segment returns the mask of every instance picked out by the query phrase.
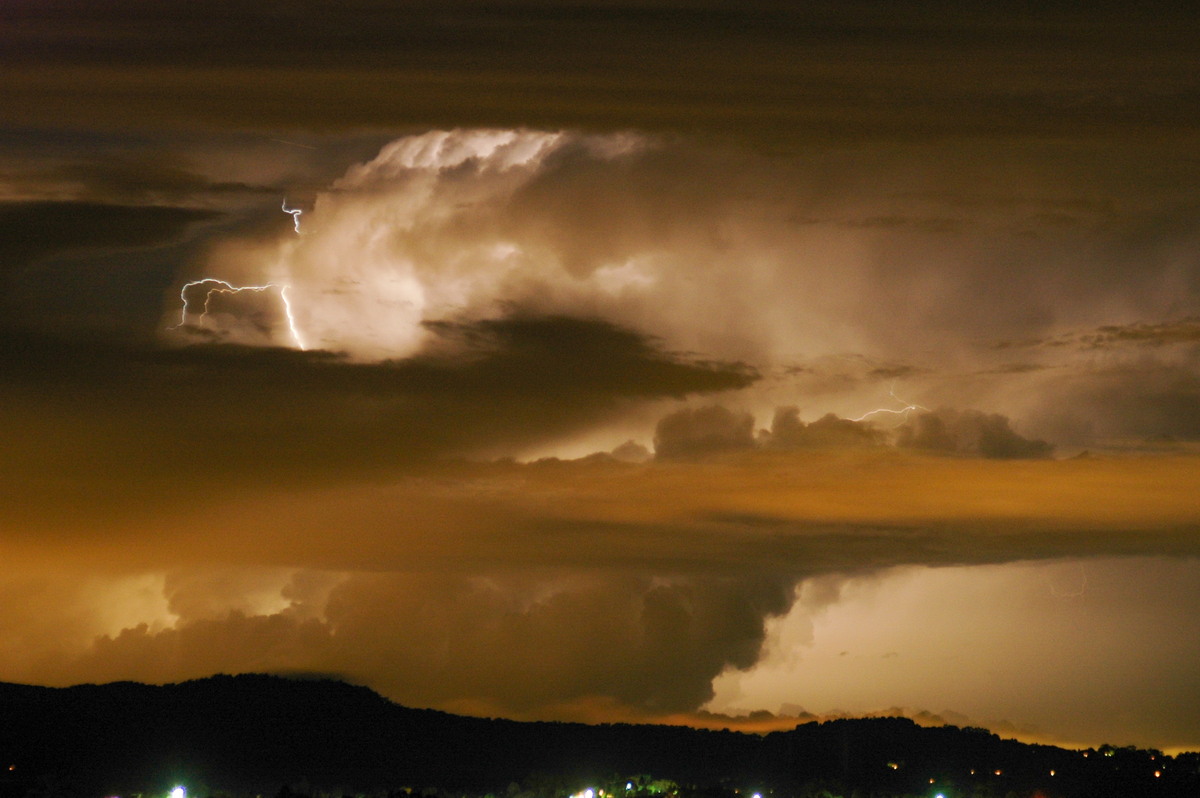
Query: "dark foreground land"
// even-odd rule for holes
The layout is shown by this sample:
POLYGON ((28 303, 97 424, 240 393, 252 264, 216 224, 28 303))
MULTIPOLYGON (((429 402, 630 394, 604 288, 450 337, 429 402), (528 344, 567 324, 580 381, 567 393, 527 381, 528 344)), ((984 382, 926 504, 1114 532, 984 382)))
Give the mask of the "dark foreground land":
POLYGON ((620 798, 637 798, 664 793, 707 798, 813 796, 1025 797, 1200 796, 1200 754, 1166 757, 1159 752, 1107 746, 1086 752, 1022 744, 978 729, 922 728, 905 719, 864 719, 810 723, 764 736, 674 727, 515 722, 461 717, 395 705, 367 689, 333 681, 297 681, 267 676, 219 677, 160 687, 128 683, 58 689, 0 684, 0 798, 88 798, 113 795, 161 798, 176 784, 185 785, 192 798, 227 795, 312 796, 425 794, 558 798, 592 787, 620 798))

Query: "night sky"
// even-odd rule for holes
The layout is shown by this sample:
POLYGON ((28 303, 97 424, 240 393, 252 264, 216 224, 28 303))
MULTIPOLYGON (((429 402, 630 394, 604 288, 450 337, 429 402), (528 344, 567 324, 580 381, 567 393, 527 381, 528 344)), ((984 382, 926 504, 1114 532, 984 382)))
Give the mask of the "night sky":
POLYGON ((368 686, 405 705, 524 719, 670 722, 762 730, 829 715, 900 714, 1058 744, 1200 749, 1200 119, 1199 20, 1181 3, 1082 13, 1071 3, 940 3, 507 2, 10 0, 0 8, 0 681, 58 685, 119 680, 170 682, 224 672, 327 674, 368 686))

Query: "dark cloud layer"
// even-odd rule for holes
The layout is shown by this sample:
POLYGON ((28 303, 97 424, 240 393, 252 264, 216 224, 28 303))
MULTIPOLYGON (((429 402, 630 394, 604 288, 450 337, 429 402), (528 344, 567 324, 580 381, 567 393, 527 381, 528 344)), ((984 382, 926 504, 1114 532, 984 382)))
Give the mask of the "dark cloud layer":
POLYGON ((839 418, 833 414, 828 414, 808 424, 800 420, 798 407, 776 408, 769 435, 763 436, 762 444, 770 448, 787 449, 806 448, 856 447, 878 445, 884 441, 885 433, 869 424, 839 418))
POLYGON ((1200 343, 1200 319, 1189 317, 1175 320, 1152 322, 1138 322, 1116 325, 1104 325, 1089 331, 1066 333, 1053 337, 1020 341, 1001 341, 994 345, 999 349, 1028 348, 1040 347, 1051 348, 1068 347, 1101 350, 1132 346, 1158 347, 1200 343))
POLYGON ((936 411, 916 414, 912 420, 898 430, 898 446, 926 451, 976 455, 989 458, 1009 459, 1048 457, 1054 448, 1045 441, 1026 438, 1019 435, 1011 428, 1010 420, 999 414, 988 414, 977 411, 957 411, 943 408, 936 411))
POLYGON ((208 210, 155 206, 114 205, 78 202, 0 202, 0 270, 8 274, 40 259, 58 255, 103 250, 120 250, 164 244, 178 238, 190 224, 212 218, 218 214, 208 210))
POLYGON ((655 433, 654 444, 656 457, 663 460, 693 459, 720 453, 748 449, 754 446, 754 418, 748 413, 734 413, 721 406, 714 405, 695 409, 683 409, 667 416, 658 422, 655 433))
POLYGON ((1050 456, 1054 448, 1045 441, 1026 438, 1016 433, 1007 417, 978 411, 943 408, 934 411, 912 408, 902 413, 902 423, 889 430, 868 421, 840 418, 831 412, 810 423, 801 421, 797 407, 782 407, 775 410, 771 428, 754 433, 754 417, 747 413, 735 413, 719 405, 681 409, 662 418, 655 429, 655 456, 660 460, 700 460, 758 447, 771 450, 826 450, 879 448, 891 445, 930 453, 953 454, 998 459, 1044 458, 1050 456))
POLYGON ((132 673, 149 682, 222 671, 335 670, 346 675, 370 673, 377 687, 413 705, 452 706, 473 710, 521 713, 598 695, 652 712, 689 711, 710 698, 712 677, 727 665, 746 667, 754 662, 762 642, 762 617, 781 613, 791 601, 786 584, 729 579, 651 579, 579 575, 550 590, 538 579, 503 577, 362 576, 339 584, 329 595, 324 621, 300 617, 293 611, 269 617, 233 613, 225 617, 198 621, 155 634, 144 626, 98 642, 85 661, 72 665, 80 673, 100 673, 109 679, 132 673))
POLYGON ((644 337, 604 322, 564 318, 517 317, 436 327, 453 338, 455 353, 374 364, 350 364, 332 353, 214 346, 155 351, 63 342, 28 334, 8 334, 2 355, 6 377, 5 426, 12 430, 6 467, 11 513, 41 512, 20 497, 77 508, 119 500, 116 487, 133 480, 143 498, 192 491, 197 483, 229 486, 243 480, 346 479, 352 474, 383 472, 432 457, 502 451, 514 445, 560 434, 615 412, 623 401, 742 388, 757 379, 753 371, 737 364, 694 363, 662 351, 644 337), (50 497, 78 479, 90 487, 59 502, 50 497))
POLYGON ((161 298, 173 263, 198 225, 218 219, 222 213, 208 209, 154 205, 130 205, 76 201, 0 202, 0 327, 33 329, 58 335, 96 335, 146 339, 153 318, 146 314, 161 298))
POLYGON ((5 107, 22 110, 15 123, 44 124, 67 118, 108 126, 127 124, 130 114, 142 124, 343 128, 405 120, 424 125, 467 124, 591 125, 618 119, 631 126, 736 130, 748 126, 820 136, 968 134, 1025 131, 1039 134, 1110 133, 1116 128, 1178 133, 1195 127, 1195 73, 1188 67, 1195 21, 1188 12, 1168 8, 1080 16, 1061 8, 991 10, 928 2, 887 9, 872 3, 807 4, 629 3, 599 5, 535 3, 327 3, 310 0, 245 7, 221 1, 171 8, 137 0, 102 5, 71 2, 11 4, 4 10, 5 107))

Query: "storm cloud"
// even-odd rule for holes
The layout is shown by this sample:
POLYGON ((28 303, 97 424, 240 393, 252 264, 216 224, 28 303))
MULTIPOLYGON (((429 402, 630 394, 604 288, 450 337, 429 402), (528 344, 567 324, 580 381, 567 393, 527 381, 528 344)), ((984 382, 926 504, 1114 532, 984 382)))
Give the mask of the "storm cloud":
POLYGON ((929 711, 1086 742, 1197 745, 1194 646, 1165 630, 1188 627, 1197 577, 1200 269, 1194 12, 1152 6, 1086 13, 1056 2, 1022 9, 862 3, 542 2, 175 4, 54 0, 0 9, 0 418, 1 678, 56 683, 132 678, 161 681, 243 670, 337 674, 410 704, 519 718, 699 720, 695 710, 929 711), (1051 639, 1065 628, 1106 678, 1094 710, 1051 639), (970 693, 951 689, 960 637, 984 628, 970 693))

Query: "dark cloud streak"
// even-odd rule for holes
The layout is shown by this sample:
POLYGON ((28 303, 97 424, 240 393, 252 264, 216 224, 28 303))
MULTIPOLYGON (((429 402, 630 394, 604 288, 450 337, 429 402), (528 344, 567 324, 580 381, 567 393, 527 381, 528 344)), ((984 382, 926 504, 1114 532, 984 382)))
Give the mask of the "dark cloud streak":
POLYGON ((533 3, 324 3, 299 1, 247 8, 226 2, 194 3, 183 9, 127 0, 98 7, 74 3, 11 6, 5 10, 5 106, 22 109, 23 120, 88 119, 92 125, 220 125, 342 128, 364 125, 527 124, 546 126, 634 125, 650 129, 723 129, 728 133, 749 125, 825 138, 882 135, 1108 134, 1131 129, 1182 134, 1195 127, 1196 75, 1189 67, 1194 20, 1169 13, 1090 15, 1083 25, 1076 16, 1052 9, 1013 15, 924 4, 900 10, 856 3, 829 5, 638 3, 600 6, 533 3), (121 96, 121 110, 88 97, 121 96))
POLYGON ((477 345, 463 352, 374 364, 353 364, 332 353, 216 346, 153 350, 55 340, 26 333, 10 333, 3 348, 8 426, 15 431, 6 468, 13 498, 30 488, 50 506, 90 505, 92 491, 53 501, 43 492, 80 478, 94 482, 95 495, 123 503, 115 486, 133 480, 147 499, 160 491, 166 496, 203 492, 202 485, 233 486, 246 480, 349 479, 351 474, 384 473, 427 458, 486 452, 558 435, 611 414, 625 401, 741 388, 758 378, 752 370, 737 364, 693 363, 664 352, 639 335, 601 321, 527 317, 442 326, 477 345))
POLYGON ((209 210, 158 206, 122 205, 81 202, 0 202, 0 270, 10 273, 37 260, 57 255, 102 250, 119 250, 154 246, 174 241, 193 223, 211 219, 219 214, 209 210))

